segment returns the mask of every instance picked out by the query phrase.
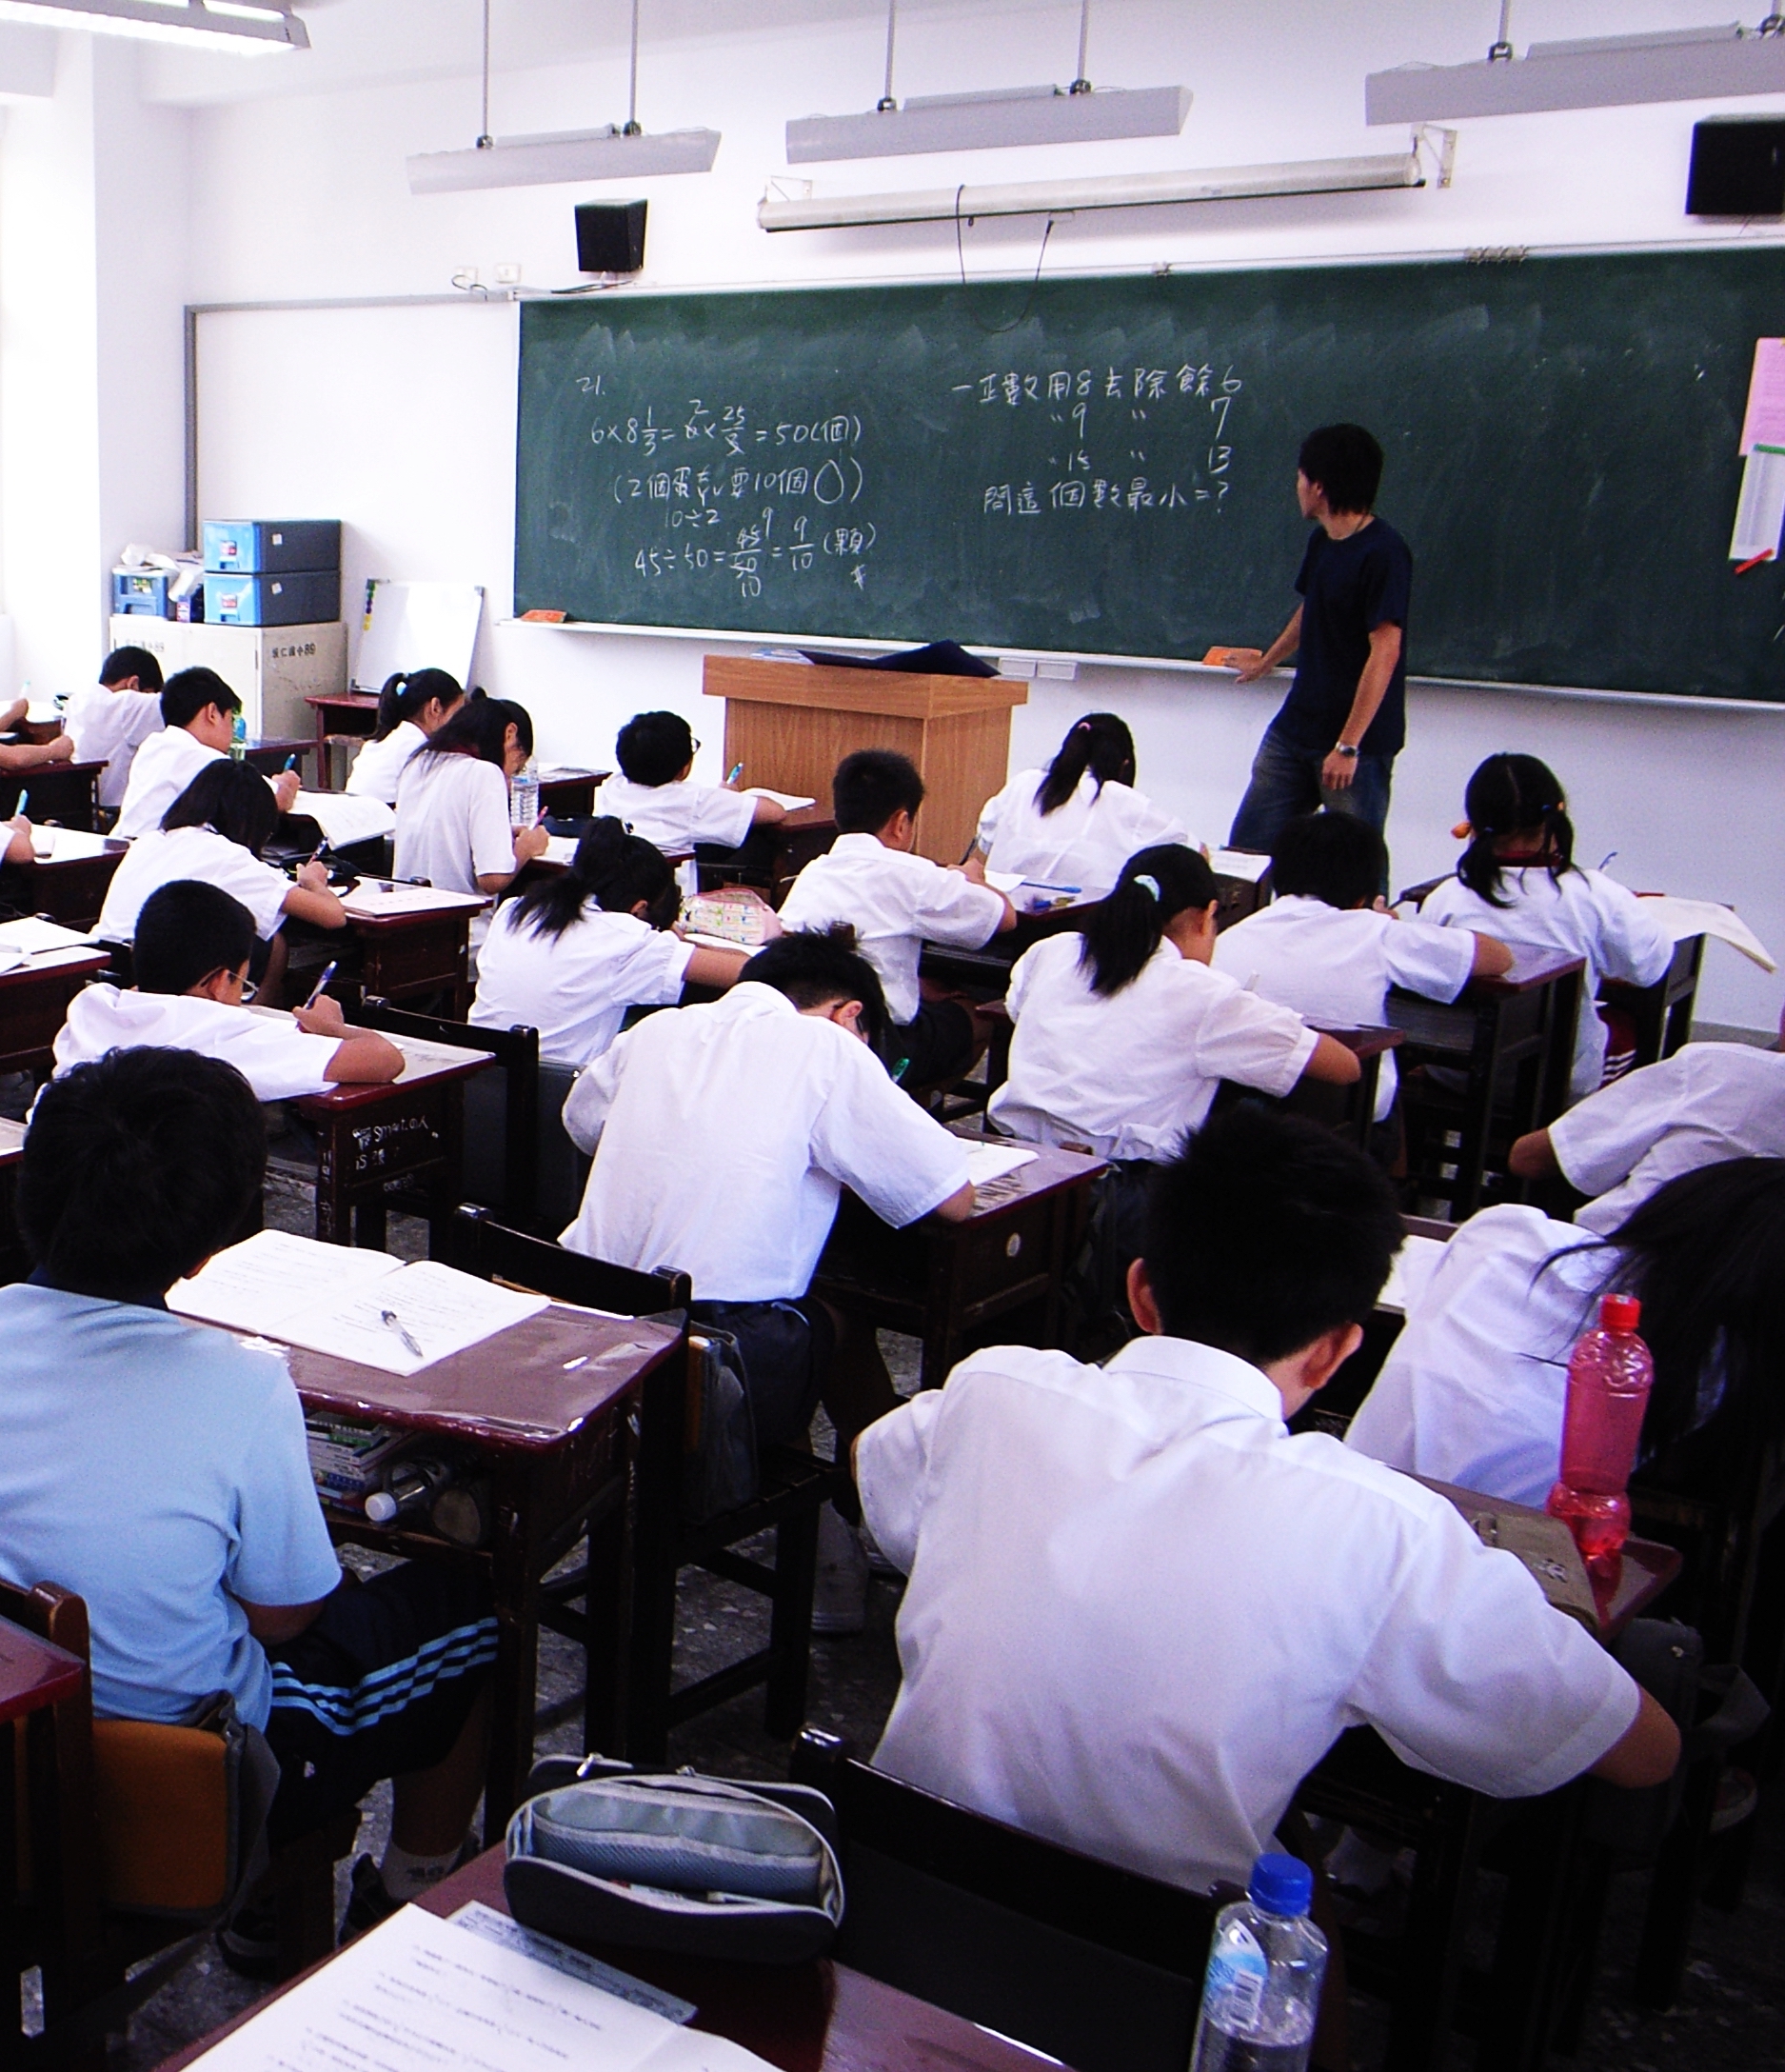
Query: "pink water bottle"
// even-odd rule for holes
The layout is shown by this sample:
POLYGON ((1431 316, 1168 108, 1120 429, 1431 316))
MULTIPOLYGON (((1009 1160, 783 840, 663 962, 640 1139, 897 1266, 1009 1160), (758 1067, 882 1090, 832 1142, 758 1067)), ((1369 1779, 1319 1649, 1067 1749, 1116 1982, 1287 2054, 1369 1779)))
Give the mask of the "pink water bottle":
POLYGON ((1549 1514, 1566 1520, 1588 1568, 1601 1572, 1614 1567, 1631 1527, 1627 1484, 1636 1459, 1654 1372, 1651 1351, 1636 1330, 1641 1309, 1637 1298, 1609 1293, 1601 1298, 1599 1325, 1581 1335, 1570 1358, 1559 1475, 1545 1504, 1549 1514))

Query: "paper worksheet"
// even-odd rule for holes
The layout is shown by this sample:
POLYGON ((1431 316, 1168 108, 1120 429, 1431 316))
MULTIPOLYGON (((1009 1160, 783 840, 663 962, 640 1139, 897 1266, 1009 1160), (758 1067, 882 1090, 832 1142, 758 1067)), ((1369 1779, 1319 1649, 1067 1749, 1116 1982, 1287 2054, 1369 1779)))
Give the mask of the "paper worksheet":
POLYGON ((1209 853, 1210 867, 1217 875, 1240 879, 1256 885, 1270 867, 1270 855, 1224 848, 1216 848, 1209 853))
POLYGON ((409 1375, 498 1334, 550 1306, 546 1297, 496 1285, 431 1261, 418 1261, 367 1285, 355 1287, 325 1307, 313 1306, 283 1323, 275 1335, 307 1349, 400 1375, 409 1375))
POLYGON ((1642 895, 1645 913, 1653 914, 1676 942, 1699 933, 1724 941, 1768 972, 1777 971, 1777 963, 1733 908, 1715 902, 1696 900, 1670 895, 1642 895))
POLYGON ((988 1144, 977 1144, 968 1151, 966 1161, 969 1180, 976 1187, 984 1185, 1034 1161, 1036 1152, 988 1144))
POLYGON ((1418 1301, 1444 1253, 1446 1241, 1412 1234, 1406 1235, 1391 1265, 1389 1278, 1377 1301, 1378 1309, 1404 1316, 1418 1301))
POLYGON ((394 832, 396 822, 395 807, 379 799, 366 795, 299 790, 291 811, 316 819, 329 844, 335 847, 374 839, 394 832))
POLYGON ((1022 873, 998 870, 987 868, 984 872, 984 882, 990 887, 1007 895, 1013 892, 1024 882, 1022 873))
POLYGON ((284 1337, 283 1324, 317 1306, 337 1301, 344 1289, 386 1278, 401 1269, 402 1261, 371 1248, 347 1247, 276 1230, 264 1230, 214 1255, 197 1276, 176 1283, 168 1295, 169 1307, 177 1313, 228 1327, 284 1337))
POLYGON ((211 2072, 434 2072, 455 2066, 473 2072, 542 2072, 543 2067, 577 2067, 579 2072, 769 2072, 764 2061, 729 2042, 684 2027, 509 1947, 409 1904, 271 2003, 196 2062, 211 2072))
POLYGON ((789 794, 761 786, 744 787, 743 795, 763 798, 777 804, 789 812, 809 807, 817 803, 814 797, 789 794))
POLYGON ((578 838, 571 836, 548 835, 543 860, 549 864, 568 867, 573 862, 578 845, 578 838))
POLYGON ((453 891, 399 882, 362 878, 342 897, 342 905, 349 914, 371 918, 394 914, 478 908, 489 904, 485 895, 453 891))
POLYGON ((86 951, 92 949, 92 940, 86 934, 42 919, 28 918, 0 925, 0 950, 23 957, 36 957, 48 951, 69 949, 86 951))

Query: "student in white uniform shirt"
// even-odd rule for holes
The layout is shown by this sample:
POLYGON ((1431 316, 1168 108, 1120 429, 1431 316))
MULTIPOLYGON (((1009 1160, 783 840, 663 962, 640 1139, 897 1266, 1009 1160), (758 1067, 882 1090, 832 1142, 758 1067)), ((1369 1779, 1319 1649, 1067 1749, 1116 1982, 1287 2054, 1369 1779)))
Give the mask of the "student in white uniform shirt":
POLYGON ((404 1069, 404 1055, 387 1037, 347 1027, 339 1003, 325 996, 297 1008, 290 1018, 254 1013, 243 1004, 255 940, 254 921, 244 906, 214 885, 184 880, 164 885, 146 901, 138 917, 133 949, 134 989, 94 983, 74 997, 54 1046, 56 1077, 120 1048, 150 1046, 192 1050, 236 1067, 263 1104, 295 1099, 340 1084, 389 1083, 404 1069))
POLYGON ((684 851, 699 844, 740 848, 755 827, 777 824, 786 811, 778 802, 691 780, 691 769, 698 745, 683 716, 666 710, 636 714, 618 733, 615 751, 621 773, 608 778, 596 794, 594 812, 618 818, 633 832, 664 851, 684 851))
MULTIPOLYGON (((16 774, 71 759, 75 753, 74 743, 67 731, 62 731, 45 744, 0 742, 0 773, 16 774)), ((10 731, 26 720, 29 710, 29 700, 21 697, 0 708, 0 733, 10 731)))
MULTIPOLYGON (((533 729, 526 709, 512 701, 473 696, 409 759, 399 778, 394 842, 394 876, 424 881, 437 888, 496 895, 505 890, 526 862, 545 853, 549 838, 543 826, 516 829, 510 823, 508 780, 525 768, 533 751, 533 729)), ((490 922, 487 909, 473 917, 470 933, 472 971, 490 922)))
POLYGON ((1528 1504, 1542 1505, 1558 1474, 1569 1355, 1577 1337, 1597 1324, 1599 1295, 1612 1290, 1636 1295, 1656 1371, 1638 1454, 1644 1476, 1699 1495, 1727 1497, 1746 1464, 1775 1447, 1785 1424, 1778 1376, 1785 1364, 1785 1161, 1746 1158, 1700 1168, 1671 1181, 1603 1239, 1522 1205, 1497 1205, 1469 1220, 1447 1245, 1346 1435, 1349 1447, 1400 1468, 1528 1504))
POLYGON ((1126 860, 1143 847, 1190 841, 1183 824, 1134 789, 1137 768, 1133 738, 1125 723, 1114 713, 1092 713, 1075 722, 1046 770, 1021 770, 982 808, 975 847, 987 868, 1017 873, 1031 883, 1077 887, 1088 898, 1101 897, 1113 887, 1126 860))
POLYGON ((910 760, 893 751, 866 748, 844 757, 833 778, 833 810, 840 834, 830 850, 804 866, 784 898, 780 915, 785 928, 821 931, 840 925, 853 929, 862 953, 880 975, 892 1026, 888 1040, 896 1077, 912 1089, 947 1082, 967 1070, 989 1035, 989 1026, 968 1004, 954 998, 923 999, 918 976, 922 941, 975 949, 1015 926, 1016 912, 1002 894, 986 886, 979 858, 950 869, 912 853, 925 786, 910 760))
MULTIPOLYGON (((230 754, 234 715, 242 709, 240 697, 213 669, 198 667, 177 672, 165 685, 160 699, 163 727, 146 738, 134 753, 114 834, 119 840, 132 840, 161 826, 165 814, 208 763, 230 754)), ((302 783, 296 771, 287 771, 268 785, 281 813, 289 811, 302 783)))
POLYGON ((1457 831, 1469 841, 1455 878, 1442 883, 1424 903, 1422 919, 1489 932, 1516 945, 1557 950, 1585 959, 1570 1096, 1577 1101, 1598 1089, 1603 1074, 1608 1031, 1595 1006, 1599 986, 1606 978, 1646 987, 1664 975, 1673 956, 1673 940, 1636 896, 1602 872, 1573 864, 1574 832, 1559 782, 1543 763, 1529 755, 1503 753, 1488 758, 1472 775, 1465 793, 1466 821, 1457 831))
POLYGON ((347 912, 329 887, 326 868, 314 860, 302 866, 295 883, 258 853, 278 824, 279 810, 270 787, 250 768, 224 756, 208 763, 166 813, 161 827, 139 836, 120 862, 109 887, 93 934, 102 941, 130 944, 145 902, 162 886, 188 878, 219 887, 248 909, 257 938, 252 968, 262 1005, 279 1006, 288 953, 281 927, 288 915, 331 929, 346 927, 347 912))
POLYGON ((680 895, 672 867, 661 851, 607 815, 588 825, 567 871, 538 881, 498 908, 482 947, 470 1023, 485 1027, 533 1026, 539 1033, 541 1061, 583 1068, 613 1043, 628 1007, 674 1006, 688 984, 722 989, 733 983, 747 960, 747 952, 685 944, 670 930, 680 912, 680 895))
POLYGON ((1572 1107, 1552 1125, 1516 1140, 1507 1164, 1513 1174, 1534 1180, 1558 1173, 1578 1192, 1595 1197, 1575 1212, 1575 1224, 1606 1234, 1668 1180, 1707 1165, 1750 1156, 1785 1158, 1785 1053, 1742 1044, 1692 1043, 1668 1059, 1630 1073, 1572 1107))
POLYGON ((1389 1185, 1351 1145, 1303 1120, 1243 1106, 1210 1126, 1162 1176, 1129 1294, 1146 1334, 1095 1367, 1059 1352, 1005 1346, 972 1354, 947 1380, 862 1433, 854 1452, 865 1519, 884 1555, 910 1575, 896 1626, 903 1680, 874 1763, 920 1787, 1073 1848, 1190 1889, 1247 1876, 1304 1777, 1346 1727, 1369 1723, 1418 1766, 1500 1798, 1543 1794, 1588 1768, 1618 1784, 1648 1785, 1672 1774, 1679 1749, 1675 1725, 1580 1625, 1551 1608, 1517 1557, 1486 1548, 1445 1499, 1319 1436, 1284 1429, 1355 1348, 1403 1233, 1389 1185))
POLYGON ((99 780, 99 804, 110 811, 121 807, 135 752, 145 740, 163 727, 160 700, 164 681, 158 660, 144 648, 129 646, 113 650, 103 662, 96 685, 71 696, 63 714, 76 761, 102 761, 108 766, 99 780))
POLYGON ((392 674, 382 687, 372 737, 357 752, 344 787, 347 793, 374 798, 395 806, 399 778, 408 762, 463 705, 466 691, 449 673, 435 667, 392 674))
MULTIPOLYGON (((1383 908, 1378 889, 1387 870, 1387 848, 1376 827, 1353 814, 1326 812, 1299 816, 1286 823, 1272 852, 1273 902, 1224 930, 1216 939, 1212 966, 1248 989, 1331 1028, 1381 1026, 1391 985, 1443 1002, 1453 1002, 1472 976, 1503 973, 1513 962, 1510 947, 1491 936, 1420 921, 1401 921, 1383 908)), ((1385 1121, 1392 1109, 1398 1084, 1392 1052, 1380 1058, 1375 1120, 1385 1121)))

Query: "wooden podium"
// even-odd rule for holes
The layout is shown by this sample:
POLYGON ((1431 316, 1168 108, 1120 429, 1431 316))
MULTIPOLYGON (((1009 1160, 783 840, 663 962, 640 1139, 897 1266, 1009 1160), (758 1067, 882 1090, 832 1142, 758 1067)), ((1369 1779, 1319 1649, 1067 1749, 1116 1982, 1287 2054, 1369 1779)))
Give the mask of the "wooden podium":
POLYGON ((891 748, 908 756, 924 778, 927 795, 918 821, 917 852, 945 865, 961 862, 971 845, 983 803, 1003 787, 1008 773, 1010 708, 1028 699, 1024 680, 918 674, 710 656, 704 658, 704 692, 725 700, 724 768, 744 763, 744 783, 814 797, 828 809, 835 766, 850 751, 867 747, 891 748))

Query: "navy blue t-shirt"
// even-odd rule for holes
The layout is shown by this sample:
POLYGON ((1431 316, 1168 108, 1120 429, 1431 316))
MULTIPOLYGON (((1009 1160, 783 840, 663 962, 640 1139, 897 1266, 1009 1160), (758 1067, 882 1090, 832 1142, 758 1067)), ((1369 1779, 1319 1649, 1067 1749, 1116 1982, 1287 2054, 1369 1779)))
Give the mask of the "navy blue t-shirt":
POLYGON ((1394 624, 1403 628, 1402 648, 1385 696, 1359 747, 1370 755, 1393 755, 1403 746, 1407 625, 1413 560, 1404 539, 1378 517, 1343 540, 1334 541, 1318 525, 1312 532, 1295 587, 1303 599, 1298 666, 1291 689, 1272 727, 1298 747, 1323 752, 1332 749, 1348 716, 1369 652, 1369 636, 1379 625, 1394 624))

